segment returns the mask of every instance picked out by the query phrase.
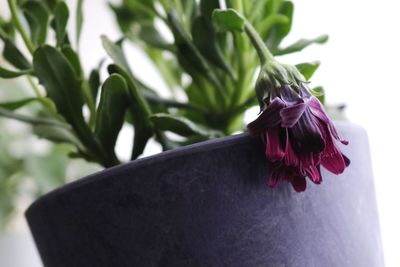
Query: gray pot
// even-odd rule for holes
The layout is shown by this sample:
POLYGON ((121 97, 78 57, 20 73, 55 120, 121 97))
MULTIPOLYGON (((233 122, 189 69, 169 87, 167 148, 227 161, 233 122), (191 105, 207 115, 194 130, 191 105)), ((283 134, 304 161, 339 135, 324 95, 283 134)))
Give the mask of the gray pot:
POLYGON ((185 147, 128 163, 93 175, 65 186, 39 199, 27 210, 26 215, 35 240, 45 266, 75 266, 204 267, 292 267, 296 266, 307 267, 356 267, 383 266, 383 260, 372 173, 366 133, 358 127, 347 123, 339 123, 338 128, 343 137, 350 140, 350 145, 342 150, 353 162, 343 175, 337 176, 323 171, 323 182, 320 186, 309 183, 304 193, 297 193, 287 184, 283 184, 274 189, 267 188, 267 179, 271 170, 265 159, 263 143, 245 134, 222 138, 185 147))

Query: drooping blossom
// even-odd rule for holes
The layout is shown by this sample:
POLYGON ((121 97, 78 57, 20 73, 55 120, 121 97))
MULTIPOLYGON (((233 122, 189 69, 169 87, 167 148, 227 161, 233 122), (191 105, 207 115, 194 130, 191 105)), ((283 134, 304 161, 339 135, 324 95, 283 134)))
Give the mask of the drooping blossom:
POLYGON ((340 138, 331 120, 328 116, 319 100, 311 94, 305 83, 300 81, 296 84, 282 83, 271 83, 271 76, 266 79, 260 79, 256 89, 262 100, 261 106, 262 111, 258 118, 248 125, 249 132, 254 136, 261 136, 265 144, 265 153, 267 158, 272 164, 273 170, 268 184, 271 188, 282 182, 290 182, 296 191, 300 192, 306 190, 306 177, 316 184, 322 183, 320 165, 335 174, 341 174, 350 163, 349 159, 341 153, 336 143, 338 141, 347 146, 347 141, 340 138))

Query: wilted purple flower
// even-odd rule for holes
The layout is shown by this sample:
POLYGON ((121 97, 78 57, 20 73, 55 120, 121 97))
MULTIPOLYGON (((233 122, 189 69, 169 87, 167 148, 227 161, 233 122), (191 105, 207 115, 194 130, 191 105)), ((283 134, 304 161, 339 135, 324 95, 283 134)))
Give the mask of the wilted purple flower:
POLYGON ((343 155, 335 144, 335 139, 347 145, 347 141, 340 138, 332 122, 325 112, 323 107, 317 98, 312 95, 303 82, 293 85, 282 83, 283 85, 273 85, 269 79, 260 79, 257 85, 257 92, 264 92, 261 105, 262 111, 259 117, 248 125, 249 132, 255 136, 262 136, 266 146, 266 158, 272 162, 273 170, 268 184, 271 188, 283 181, 291 183, 297 192, 306 190, 306 177, 310 178, 312 182, 319 184, 322 180, 320 169, 321 165, 334 174, 341 174, 350 163, 349 159, 343 155))

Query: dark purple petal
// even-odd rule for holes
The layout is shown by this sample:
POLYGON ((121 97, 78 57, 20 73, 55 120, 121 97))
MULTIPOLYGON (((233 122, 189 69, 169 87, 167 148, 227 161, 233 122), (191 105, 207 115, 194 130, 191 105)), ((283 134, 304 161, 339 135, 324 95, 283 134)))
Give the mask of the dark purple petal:
POLYGON ((282 146, 279 134, 280 134, 280 129, 277 127, 273 127, 275 128, 268 129, 266 135, 266 155, 267 159, 273 162, 277 161, 281 161, 284 157, 285 153, 282 146))
POLYGON ((344 160, 346 167, 348 167, 349 166, 351 162, 349 158, 343 154, 342 155, 342 156, 344 160))
POLYGON ((293 105, 292 105, 285 108, 281 109, 280 114, 282 121, 281 126, 285 128, 292 128, 298 121, 303 114, 306 108, 307 108, 307 104, 305 103, 298 103, 293 105))
POLYGON ((293 90, 290 85, 284 85, 280 90, 280 97, 285 103, 289 104, 293 104, 297 103, 302 100, 302 97, 293 90))
POLYGON ((299 176, 294 176, 291 181, 291 183, 296 192, 301 192, 305 191, 306 187, 306 181, 305 177, 299 176))
POLYGON ((278 184, 279 180, 279 172, 276 170, 274 170, 271 175, 268 181, 268 186, 272 188, 276 186, 278 184))
POLYGON ((278 125, 281 121, 281 119, 279 113, 281 109, 285 107, 285 106, 284 102, 280 99, 279 98, 275 98, 270 104, 261 114, 257 119, 252 122, 248 124, 247 128, 248 128, 251 135, 256 136, 261 135, 259 134, 264 134, 267 129, 278 125))
POLYGON ((346 145, 348 144, 348 141, 341 138, 340 137, 337 132, 336 128, 335 128, 333 123, 329 118, 326 113, 322 105, 317 98, 313 97, 311 97, 309 104, 310 109, 314 116, 315 116, 324 122, 328 125, 330 131, 336 140, 337 140, 346 145))
POLYGON ((306 152, 304 153, 315 152, 317 153, 322 152, 325 146, 325 142, 321 133, 317 119, 313 116, 308 107, 299 120, 291 129, 291 136, 295 142, 294 147, 296 151, 306 152))

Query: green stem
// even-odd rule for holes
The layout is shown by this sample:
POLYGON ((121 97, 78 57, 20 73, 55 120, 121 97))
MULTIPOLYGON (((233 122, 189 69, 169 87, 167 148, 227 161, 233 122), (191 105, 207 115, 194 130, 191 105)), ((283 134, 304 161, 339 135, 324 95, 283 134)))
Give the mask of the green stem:
POLYGON ((12 20, 17 29, 21 36, 27 48, 32 55, 34 51, 34 47, 29 38, 23 27, 21 22, 18 16, 17 6, 15 0, 8 0, 8 3, 12 18, 12 20))
POLYGON ((43 98, 43 96, 42 96, 38 87, 30 75, 27 75, 27 79, 32 88, 34 92, 36 97, 39 98, 43 98))
POLYGON ((250 39, 257 52, 258 56, 260 60, 261 66, 263 66, 268 62, 275 61, 274 57, 273 56, 258 33, 249 21, 245 20, 245 31, 248 36, 250 39))

